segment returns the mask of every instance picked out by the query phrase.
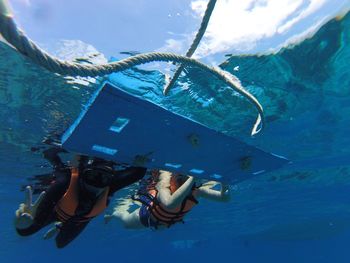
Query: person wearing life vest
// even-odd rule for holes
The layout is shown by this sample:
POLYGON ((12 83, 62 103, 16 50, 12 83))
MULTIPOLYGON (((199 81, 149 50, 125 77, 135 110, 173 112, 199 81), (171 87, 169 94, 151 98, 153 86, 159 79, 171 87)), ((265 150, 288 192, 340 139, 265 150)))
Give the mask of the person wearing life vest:
POLYGON ((165 171, 152 171, 152 176, 142 182, 137 194, 120 202, 115 208, 111 215, 105 215, 105 222, 107 223, 113 218, 119 219, 123 224, 125 228, 136 229, 145 227, 154 229, 167 228, 176 223, 183 222, 184 217, 194 206, 198 204, 198 199, 201 197, 217 201, 229 201, 230 195, 228 186, 222 184, 214 181, 208 181, 196 186, 194 177, 185 175, 175 174, 165 171), (135 204, 139 206, 131 212, 135 204), (216 186, 220 186, 220 190, 215 190, 216 186))
POLYGON ((54 227, 47 232, 44 238, 49 238, 55 236, 56 245, 59 249, 65 246, 78 236, 92 219, 102 213, 109 203, 111 196, 117 191, 141 179, 146 174, 146 168, 138 167, 129 167, 122 170, 114 170, 115 163, 110 161, 84 156, 80 156, 78 166, 65 165, 57 154, 65 150, 54 148, 44 151, 44 157, 52 163, 54 169, 53 174, 53 181, 48 187, 46 191, 42 192, 34 204, 32 202, 32 188, 27 186, 26 193, 26 198, 25 202, 20 204, 19 208, 16 212, 15 227, 18 234, 22 236, 27 236, 35 233, 47 225, 54 223, 54 227))

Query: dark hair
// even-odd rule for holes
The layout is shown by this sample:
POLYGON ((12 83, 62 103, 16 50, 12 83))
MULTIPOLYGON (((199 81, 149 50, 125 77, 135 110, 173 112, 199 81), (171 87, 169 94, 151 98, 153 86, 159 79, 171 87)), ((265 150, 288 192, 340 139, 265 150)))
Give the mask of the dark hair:
POLYGON ((107 161, 100 158, 85 158, 80 162, 79 166, 80 174, 81 174, 81 178, 83 182, 96 187, 105 187, 111 184, 114 175, 114 171, 113 166, 114 168, 115 163, 111 161, 107 161))
POLYGON ((179 186, 177 187, 179 187, 187 181, 188 177, 187 175, 179 174, 172 174, 172 178, 173 176, 175 180, 177 185, 179 186))

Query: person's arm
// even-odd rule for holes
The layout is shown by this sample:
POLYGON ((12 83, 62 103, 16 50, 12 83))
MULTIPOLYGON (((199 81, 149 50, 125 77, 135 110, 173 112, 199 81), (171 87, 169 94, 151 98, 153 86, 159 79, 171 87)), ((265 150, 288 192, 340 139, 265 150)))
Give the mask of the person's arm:
POLYGON ((183 201, 190 193, 192 189, 194 183, 194 179, 192 176, 188 176, 188 178, 172 195, 170 189, 170 185, 171 173, 166 171, 160 171, 159 180, 159 181, 156 186, 156 187, 158 191, 158 195, 157 197, 161 204, 167 208, 172 209, 173 209, 179 206, 183 201))
POLYGON ((115 171, 114 173, 113 180, 110 186, 111 190, 110 189, 111 194, 136 182, 142 179, 146 173, 147 169, 148 168, 138 167, 128 167, 128 168, 121 170, 115 171))
POLYGON ((36 232, 45 226, 49 223, 54 220, 52 217, 56 203, 61 199, 69 185, 70 179, 70 173, 69 168, 65 170, 55 171, 55 176, 56 180, 52 183, 45 193, 41 195, 35 203, 36 204, 32 204, 32 191, 30 187, 27 189, 25 202, 21 204, 19 208, 16 212, 15 222, 15 227, 19 235, 25 236, 30 235, 36 232))
POLYGON ((64 163, 62 161, 58 154, 64 152, 62 153, 67 153, 67 151, 61 148, 55 147, 53 147, 43 151, 43 156, 46 160, 50 162, 50 163, 53 167, 54 170, 61 169, 66 167, 64 163))
POLYGON ((78 222, 73 222, 67 221, 69 222, 64 223, 59 227, 59 231, 55 239, 56 244, 57 248, 62 248, 69 244, 72 241, 83 231, 90 221, 82 222, 76 223, 78 222))
POLYGON ((208 181, 204 183, 201 186, 196 189, 196 195, 197 197, 201 197, 215 201, 226 202, 230 200, 230 195, 229 186, 215 181, 208 181), (213 188, 218 185, 220 186, 220 190, 214 190, 213 188))

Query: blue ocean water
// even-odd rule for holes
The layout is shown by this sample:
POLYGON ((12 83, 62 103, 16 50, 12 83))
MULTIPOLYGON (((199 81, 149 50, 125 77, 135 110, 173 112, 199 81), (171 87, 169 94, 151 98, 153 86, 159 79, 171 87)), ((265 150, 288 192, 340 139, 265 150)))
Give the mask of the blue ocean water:
MULTIPOLYGON (((265 110, 267 125, 263 133, 252 138, 248 134, 256 116, 252 106, 206 73, 193 68, 188 69, 186 76, 181 77, 177 86, 168 97, 163 97, 161 92, 165 82, 164 74, 155 70, 135 69, 98 79, 82 79, 64 78, 46 71, 35 65, 4 44, 0 42, 0 113, 1 117, 0 136, 1 140, 0 151, 2 167, 0 171, 1 201, 0 256, 1 262, 15 262, 26 261, 45 262, 114 260, 121 262, 134 262, 154 260, 169 262, 211 261, 248 262, 350 262, 350 253, 348 247, 350 236, 350 167, 348 161, 350 154, 349 130, 350 110, 350 71, 349 67, 350 51, 350 13, 327 23, 313 36, 298 44, 285 48, 274 54, 243 56, 237 57, 228 55, 220 67, 237 75, 245 86, 259 99, 265 110), (204 201, 189 214, 184 225, 177 225, 165 231, 140 230, 136 231, 125 230, 116 222, 104 226, 102 215, 95 219, 76 240, 63 250, 57 250, 52 241, 43 240, 44 230, 31 237, 23 238, 16 234, 13 225, 14 212, 24 196, 20 186, 28 184, 32 175, 49 172, 50 168, 35 149, 46 134, 61 134, 75 119, 94 90, 106 79, 135 94, 154 101, 173 111, 192 118, 214 128, 265 150, 287 156, 293 163, 279 170, 231 186, 233 198, 229 204, 204 201)), ((119 193, 116 197, 126 194, 126 190, 119 193)))

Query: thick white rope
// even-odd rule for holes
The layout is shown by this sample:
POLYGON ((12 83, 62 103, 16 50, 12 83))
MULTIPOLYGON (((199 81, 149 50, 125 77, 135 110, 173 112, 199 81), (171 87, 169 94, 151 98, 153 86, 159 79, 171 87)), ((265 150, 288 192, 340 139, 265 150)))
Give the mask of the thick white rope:
POLYGON ((198 67, 211 73, 227 85, 250 101, 256 108, 258 112, 258 117, 250 134, 254 135, 262 129, 263 125, 263 108, 255 97, 243 88, 239 80, 234 76, 227 72, 217 69, 212 68, 196 60, 170 53, 146 53, 130 57, 113 63, 98 65, 85 65, 63 61, 51 56, 42 50, 21 31, 17 27, 12 17, 12 14, 6 0, 0 0, 0 33, 8 43, 14 47, 23 55, 29 58, 35 63, 52 72, 63 75, 78 76, 97 76, 106 75, 111 73, 125 70, 138 65, 155 61, 172 62, 180 63, 186 66, 191 66, 198 67))
MULTIPOLYGON (((210 0, 207 5, 207 7, 201 23, 200 28, 197 33, 193 42, 190 47, 186 53, 186 57, 191 57, 195 51, 199 44, 199 43, 203 36, 205 32, 210 19, 211 14, 214 9, 216 2, 216 0, 210 0)), ((169 91, 174 85, 176 81, 182 72, 185 66, 181 64, 177 69, 174 74, 169 83, 165 87, 163 91, 163 95, 167 95, 169 91)))

